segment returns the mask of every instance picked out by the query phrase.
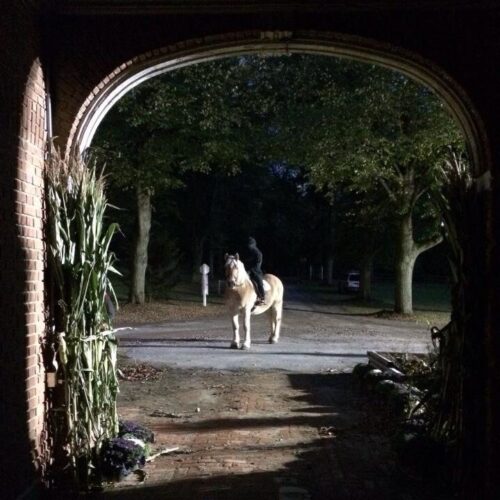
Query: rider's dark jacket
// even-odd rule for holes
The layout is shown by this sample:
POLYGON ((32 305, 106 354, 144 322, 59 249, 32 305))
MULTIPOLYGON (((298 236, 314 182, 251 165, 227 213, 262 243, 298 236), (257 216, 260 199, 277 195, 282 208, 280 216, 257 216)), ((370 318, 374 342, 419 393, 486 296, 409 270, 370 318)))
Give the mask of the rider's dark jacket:
POLYGON ((246 260, 246 264, 247 270, 256 272, 262 274, 261 266, 263 257, 261 251, 257 248, 255 239, 249 238, 246 260))
POLYGON ((256 246, 256 242, 254 238, 250 237, 248 241, 247 252, 245 261, 245 265, 248 272, 250 276, 257 284, 259 297, 264 298, 263 273, 261 267, 263 258, 262 253, 256 246))

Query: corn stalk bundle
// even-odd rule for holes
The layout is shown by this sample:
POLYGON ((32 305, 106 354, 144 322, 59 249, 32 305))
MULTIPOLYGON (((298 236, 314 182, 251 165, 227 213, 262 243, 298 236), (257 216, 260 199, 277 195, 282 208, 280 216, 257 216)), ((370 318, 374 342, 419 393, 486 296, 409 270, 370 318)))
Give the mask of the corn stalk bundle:
POLYGON ((437 363, 439 382, 439 392, 437 396, 437 409, 431 429, 432 435, 439 440, 455 446, 456 452, 461 453, 457 441, 463 432, 463 413, 464 371, 463 367, 465 332, 467 317, 465 296, 467 284, 465 253, 472 237, 470 210, 473 202, 472 180, 469 163, 463 155, 452 152, 442 167, 443 189, 436 201, 441 211, 445 228, 446 240, 449 248, 448 257, 452 274, 452 315, 450 323, 439 332, 439 353, 437 363))
POLYGON ((49 155, 46 177, 48 227, 48 249, 51 272, 54 280, 57 299, 56 313, 57 345, 57 364, 62 375, 64 388, 63 409, 65 420, 63 440, 74 475, 80 486, 88 484, 93 472, 98 469, 99 450, 104 440, 116 435, 118 431, 116 400, 118 385, 116 370, 117 345, 105 304, 105 294, 110 293, 116 299, 109 277, 110 273, 116 272, 113 266, 114 258, 108 247, 117 228, 116 224, 105 225, 105 213, 107 206, 104 177, 96 172, 96 167, 81 159, 78 154, 64 159, 56 150, 49 155))

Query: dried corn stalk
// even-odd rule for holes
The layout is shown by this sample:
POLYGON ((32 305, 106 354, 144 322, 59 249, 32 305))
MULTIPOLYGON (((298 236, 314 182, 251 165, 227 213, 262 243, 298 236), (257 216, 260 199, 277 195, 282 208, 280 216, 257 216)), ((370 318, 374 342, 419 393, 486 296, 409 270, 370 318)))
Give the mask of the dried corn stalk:
POLYGON ((437 366, 440 385, 437 401, 437 409, 431 430, 433 437, 455 446, 456 453, 461 454, 461 447, 458 442, 463 432, 464 337, 467 318, 465 307, 465 298, 467 279, 464 273, 465 264, 465 249, 471 238, 473 222, 470 215, 473 198, 472 180, 469 162, 464 155, 451 152, 448 159, 442 167, 443 183, 443 190, 440 196, 436 199, 442 215, 449 249, 449 260, 452 273, 452 315, 450 323, 440 331, 440 345, 437 366))
POLYGON ((80 486, 86 486, 97 469, 97 462, 100 448, 104 439, 115 436, 118 431, 116 400, 118 385, 116 372, 117 346, 105 305, 105 294, 110 293, 116 299, 109 277, 110 273, 116 272, 113 266, 114 256, 109 247, 118 225, 110 224, 106 227, 105 213, 108 205, 105 194, 105 182, 103 176, 97 174, 95 165, 90 165, 78 155, 63 158, 57 151, 52 150, 47 160, 46 177, 48 232, 47 244, 50 262, 50 269, 55 283, 57 302, 55 314, 58 319, 57 324, 58 364, 64 387, 64 404, 59 410, 64 412, 65 420, 63 441, 76 479, 80 486))

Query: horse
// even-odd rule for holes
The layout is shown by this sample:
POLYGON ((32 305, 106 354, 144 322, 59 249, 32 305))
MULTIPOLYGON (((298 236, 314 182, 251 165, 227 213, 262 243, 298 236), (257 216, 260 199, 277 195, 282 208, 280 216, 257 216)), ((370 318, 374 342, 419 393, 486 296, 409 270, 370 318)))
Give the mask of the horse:
POLYGON ((269 339, 269 343, 273 344, 279 341, 282 317, 284 288, 280 279, 271 274, 264 274, 265 304, 255 306, 257 295, 254 285, 245 269, 244 265, 237 254, 233 255, 225 255, 225 268, 226 288, 224 298, 232 319, 233 339, 230 348, 248 350, 251 346, 250 321, 251 315, 257 315, 267 312, 270 320, 271 331, 269 339), (240 343, 239 324, 239 317, 241 313, 244 318, 244 327, 245 339, 243 344, 240 343))

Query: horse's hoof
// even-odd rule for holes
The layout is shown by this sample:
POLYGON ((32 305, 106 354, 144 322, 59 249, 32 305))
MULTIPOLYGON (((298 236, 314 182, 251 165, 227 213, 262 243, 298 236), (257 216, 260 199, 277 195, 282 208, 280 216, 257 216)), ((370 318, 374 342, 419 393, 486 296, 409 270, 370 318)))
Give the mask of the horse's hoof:
POLYGON ((240 346, 237 342, 233 342, 230 344, 230 348, 233 349, 239 349, 240 347, 240 346))
POLYGON ((269 339, 269 343, 271 344, 275 344, 278 343, 278 339, 273 337, 270 337, 269 339))
POLYGON ((244 343, 241 347, 242 350, 250 350, 250 344, 248 344, 244 343))

